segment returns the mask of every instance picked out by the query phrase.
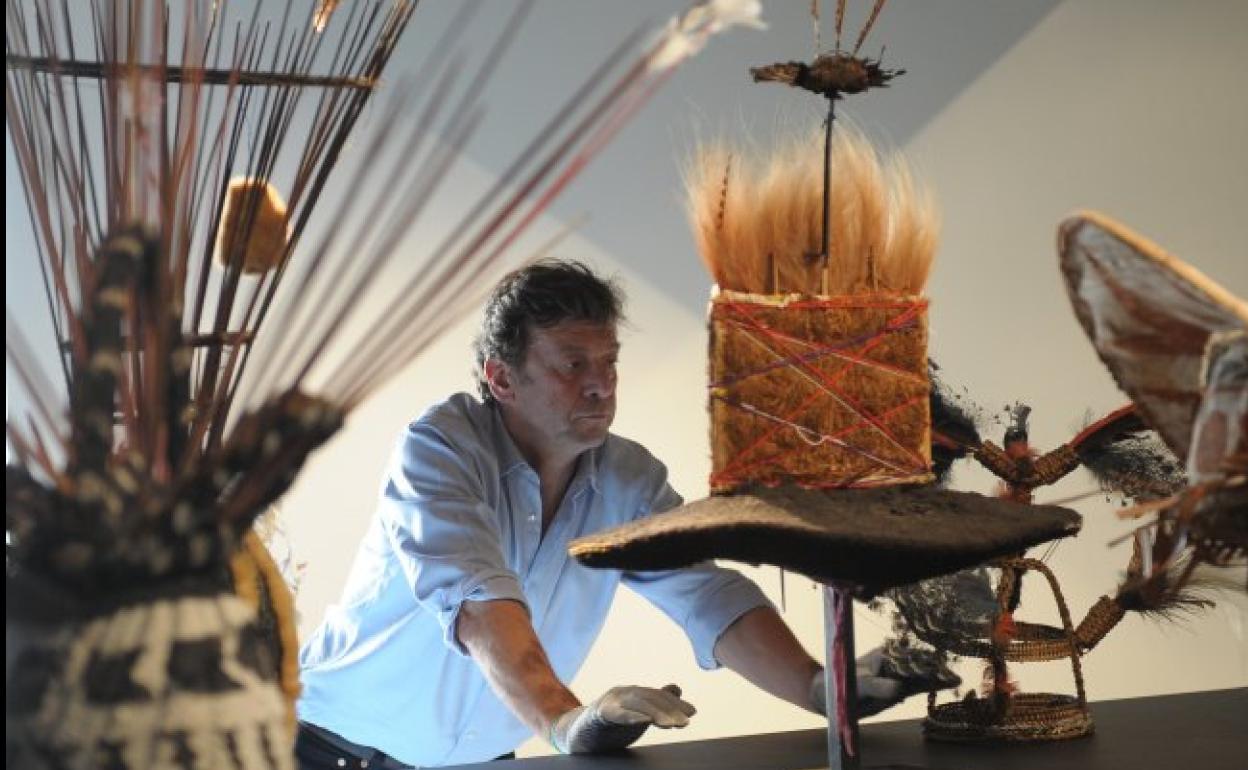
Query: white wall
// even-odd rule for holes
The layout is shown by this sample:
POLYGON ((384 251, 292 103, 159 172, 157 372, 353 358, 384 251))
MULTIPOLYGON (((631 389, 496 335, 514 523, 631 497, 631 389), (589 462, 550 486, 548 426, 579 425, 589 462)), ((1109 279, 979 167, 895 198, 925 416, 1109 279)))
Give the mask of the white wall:
MULTIPOLYGON (((1056 266, 1054 225, 1073 208, 1092 207, 1117 218, 1198 267, 1237 295, 1248 296, 1248 222, 1248 93, 1239 80, 1248 63, 1243 34, 1248 28, 1248 5, 1232 1, 1186 4, 1118 2, 1064 2, 924 129, 908 146, 933 183, 946 214, 945 238, 932 288, 933 352, 944 367, 991 406, 1019 398, 1033 406, 1033 440, 1046 449, 1068 439, 1086 407, 1102 414, 1124 401, 1074 321, 1056 266)), ((1183 624, 1156 623, 1130 616, 1084 661, 1091 698, 1242 686, 1248 682, 1248 648, 1244 636, 1245 603, 1242 592, 1212 611, 1183 624)), ((1114 585, 1127 560, 1126 546, 1109 551, 1104 544, 1126 529, 1101 499, 1079 505, 1086 525, 1078 540, 1063 544, 1052 561, 1076 616, 1114 585)), ((1093 487, 1082 473, 1040 499, 1061 498, 1093 487)), ((1020 670, 1024 686, 1063 687, 1055 674, 1033 679, 1020 670)))
MULTIPOLYGON (((945 214, 945 235, 932 288, 932 351, 951 381, 994 410, 1017 399, 1033 405, 1033 442, 1045 450, 1071 437, 1086 409, 1101 413, 1124 402, 1073 319, 1056 267, 1055 227, 1065 213, 1079 207, 1095 207, 1132 225, 1242 296, 1248 295, 1248 92, 1243 79, 1248 70, 1248 4, 1231 0, 1190 4, 1103 0, 1061 3, 920 130, 906 146, 936 190, 945 214)), ((466 388, 472 320, 467 320, 353 416, 342 436, 315 457, 284 504, 295 548, 310 567, 299 600, 306 634, 338 591, 371 508, 383 460, 399 428, 425 405, 451 390, 466 388)), ((704 289, 674 299, 659 275, 637 274, 627 253, 609 253, 576 237, 558 251, 620 274, 630 295, 631 328, 624 335, 618 432, 643 441, 668 462, 677 488, 690 498, 705 495, 709 463, 706 443, 704 289)), ((683 733, 646 736, 647 741, 701 738, 817 726, 820 721, 760 693, 728 673, 697 670, 683 636, 657 612, 623 591, 601 640, 572 688, 586 698, 618 683, 679 683, 701 712, 683 733)), ((1092 699, 1247 685, 1246 605, 1242 593, 1179 625, 1128 617, 1083 663, 1092 699)), ((1086 517, 1083 535, 1060 546, 1051 560, 1077 618, 1115 585, 1128 553, 1106 543, 1125 528, 1101 499, 1078 505, 1086 517)), ((786 618, 811 650, 822 640, 819 595, 808 580, 789 575, 786 618)), ((1015 669, 1024 689, 1070 692, 1069 668, 1050 664, 1015 669)), ((884 635, 887 619, 860 609, 858 645, 864 650, 884 635)), ((1054 621, 1037 585, 1030 585, 1023 614, 1054 621)), ((1041 495, 1044 501, 1093 488, 1081 473, 1041 495)), ((778 602, 780 577, 775 569, 748 570, 778 602)), ((987 490, 986 476, 963 467, 955 481, 962 488, 987 490)), ((687 241, 672 244, 671 260, 697 260, 687 241)), ((917 698, 886 718, 919 716, 923 707, 917 698)), ((935 57, 911 66, 933 70, 943 64, 935 57)), ((678 191, 663 186, 652 194, 675 200, 678 191)), ((975 39, 950 39, 948 47, 975 46, 975 39)), ((792 50, 807 51, 808 37, 793 41, 792 50)), ((965 667, 968 682, 979 679, 976 666, 965 667)), ((625 216, 616 211, 592 211, 595 217, 625 216)), ((899 2, 888 13, 905 15, 908 6, 899 2)), ((535 741, 525 751, 546 751, 535 741)))

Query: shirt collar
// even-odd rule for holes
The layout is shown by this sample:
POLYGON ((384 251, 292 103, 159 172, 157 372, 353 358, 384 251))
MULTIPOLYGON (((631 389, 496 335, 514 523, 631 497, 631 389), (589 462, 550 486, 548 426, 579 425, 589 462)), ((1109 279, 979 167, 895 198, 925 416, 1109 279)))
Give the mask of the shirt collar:
MULTIPOLYGON (((506 428, 497 403, 491 403, 493 439, 497 457, 500 478, 506 476, 520 468, 525 468, 533 471, 518 449, 506 428)), ((603 447, 599 446, 588 450, 580 455, 573 478, 569 485, 568 493, 578 494, 586 485, 596 493, 600 491, 598 477, 599 455, 603 447)))
POLYGON ((579 494, 587 487, 599 493, 598 473, 599 455, 603 447, 599 446, 590 449, 582 453, 578 459, 577 468, 568 489, 570 494, 579 494))
POLYGON ((507 476, 518 468, 529 468, 528 464, 521 454, 507 430, 501 416, 501 411, 496 403, 491 402, 490 406, 493 436, 493 442, 498 463, 500 477, 507 476))

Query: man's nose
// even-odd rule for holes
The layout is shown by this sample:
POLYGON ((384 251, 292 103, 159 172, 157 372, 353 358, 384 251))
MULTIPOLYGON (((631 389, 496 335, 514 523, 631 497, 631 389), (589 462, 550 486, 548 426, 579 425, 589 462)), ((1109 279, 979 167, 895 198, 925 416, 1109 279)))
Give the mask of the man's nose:
POLYGON ((616 371, 614 365, 591 367, 583 382, 583 391, 586 397, 597 399, 606 399, 613 395, 616 383, 616 371))

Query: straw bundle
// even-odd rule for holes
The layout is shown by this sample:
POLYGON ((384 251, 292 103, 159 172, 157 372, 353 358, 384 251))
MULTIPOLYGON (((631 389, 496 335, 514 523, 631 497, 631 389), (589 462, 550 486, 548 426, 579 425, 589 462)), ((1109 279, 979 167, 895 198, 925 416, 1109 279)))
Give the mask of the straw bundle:
POLYGON ((687 209, 700 255, 719 288, 761 294, 797 293, 839 295, 879 292, 919 295, 926 284, 939 236, 939 220, 931 193, 918 182, 904 158, 897 154, 885 159, 859 131, 842 127, 834 133, 829 160, 829 244, 825 279, 821 252, 823 203, 822 130, 786 143, 770 156, 751 163, 746 153, 721 141, 707 143, 697 150, 685 170, 687 209))

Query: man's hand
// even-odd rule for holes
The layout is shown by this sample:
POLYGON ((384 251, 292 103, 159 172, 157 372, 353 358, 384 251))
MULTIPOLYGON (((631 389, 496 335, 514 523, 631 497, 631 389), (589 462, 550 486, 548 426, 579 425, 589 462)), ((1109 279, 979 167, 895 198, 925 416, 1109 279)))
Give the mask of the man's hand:
MULTIPOLYGON (((856 660, 857 700, 857 716, 862 717, 872 716, 901 702, 913 694, 936 691, 959 685, 961 680, 934 651, 899 645, 886 645, 875 649, 856 660)), ((826 715, 826 693, 824 673, 821 669, 811 678, 810 696, 813 711, 826 715)))
POLYGON ((593 702, 567 711, 552 724, 549 737, 552 744, 559 752, 567 754, 584 754, 604 752, 625 748, 637 740, 651 724, 664 728, 678 728, 686 726, 695 710, 693 706, 680 698, 681 690, 677 685, 668 685, 659 690, 636 686, 624 686, 612 688, 593 702))

